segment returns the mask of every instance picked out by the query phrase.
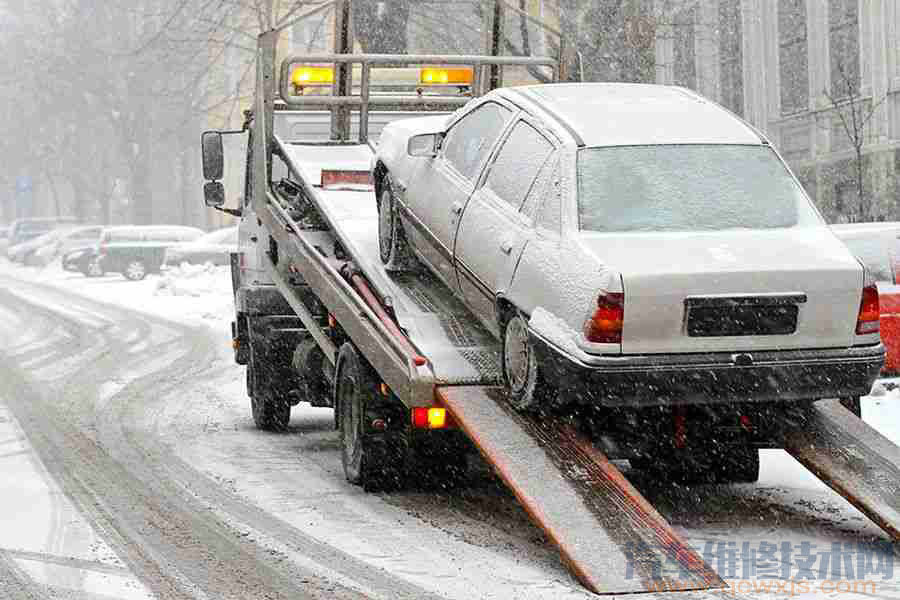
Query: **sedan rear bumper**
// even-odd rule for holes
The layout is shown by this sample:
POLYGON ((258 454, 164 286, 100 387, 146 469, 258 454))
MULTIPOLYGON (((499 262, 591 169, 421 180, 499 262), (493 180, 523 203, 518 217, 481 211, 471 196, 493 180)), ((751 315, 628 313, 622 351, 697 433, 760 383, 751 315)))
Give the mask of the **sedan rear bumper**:
POLYGON ((746 353, 706 353, 627 356, 570 356, 532 330, 530 338, 538 360, 550 382, 558 382, 560 396, 570 396, 577 403, 615 407, 815 400, 819 399, 867 395, 884 363, 885 351, 883 344, 835 349, 769 351, 746 353))

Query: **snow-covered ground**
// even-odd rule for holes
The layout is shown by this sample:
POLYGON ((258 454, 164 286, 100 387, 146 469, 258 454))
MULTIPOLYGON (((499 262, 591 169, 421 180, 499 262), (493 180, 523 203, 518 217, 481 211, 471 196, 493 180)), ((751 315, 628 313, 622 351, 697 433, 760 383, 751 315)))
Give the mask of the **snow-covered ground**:
MULTIPOLYGON (((280 436, 254 431, 243 386, 243 369, 231 363, 231 351, 227 344, 232 310, 230 274, 227 267, 182 266, 134 283, 114 274, 95 280, 61 270, 56 264, 37 270, 3 264, 0 268, 19 278, 47 283, 72 293, 194 326, 205 326, 221 344, 221 364, 214 379, 197 384, 186 401, 169 404, 152 425, 185 461, 236 494, 279 517, 304 534, 324 542, 351 557, 386 570, 427 589, 439 589, 446 597, 554 597, 582 595, 540 532, 529 524, 510 496, 491 483, 444 493, 414 491, 378 496, 367 495, 347 484, 342 475, 330 410, 299 406, 293 411, 291 435, 280 436)), ((732 552, 736 569, 730 573, 727 559, 712 566, 737 587, 743 580, 777 579, 781 573, 779 560, 788 560, 793 576, 801 548, 821 562, 840 543, 855 548, 856 542, 886 541, 884 533, 782 450, 763 450, 761 476, 758 484, 673 489, 660 487, 637 472, 630 475, 637 486, 702 554, 732 552), (759 553, 788 543, 794 557, 774 553, 767 566, 759 553), (754 566, 742 573, 742 564, 754 566)), ((863 399, 864 419, 889 439, 900 444, 900 388, 877 383, 871 395, 863 399)), ((790 592, 782 587, 760 595, 767 598, 796 597, 900 598, 900 569, 873 578, 876 589, 859 592, 811 586, 790 592)), ((283 542, 254 531, 258 540, 302 562, 283 542)))

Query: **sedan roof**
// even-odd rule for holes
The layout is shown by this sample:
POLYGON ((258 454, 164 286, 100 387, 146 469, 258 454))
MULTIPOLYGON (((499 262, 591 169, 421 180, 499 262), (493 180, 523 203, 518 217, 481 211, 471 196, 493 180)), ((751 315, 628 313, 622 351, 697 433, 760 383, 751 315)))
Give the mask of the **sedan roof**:
POLYGON ((566 84, 549 84, 508 88, 507 92, 515 102, 515 93, 520 94, 556 116, 576 137, 580 146, 608 146, 674 144, 761 144, 763 140, 751 127, 727 110, 689 90, 679 87, 649 84, 601 83, 570 83, 566 84))

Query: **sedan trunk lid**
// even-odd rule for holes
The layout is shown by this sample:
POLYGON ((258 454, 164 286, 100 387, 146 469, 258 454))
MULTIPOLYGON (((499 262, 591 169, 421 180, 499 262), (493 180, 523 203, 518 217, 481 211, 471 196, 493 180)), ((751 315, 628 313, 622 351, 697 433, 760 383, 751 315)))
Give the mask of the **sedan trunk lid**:
POLYGON ((611 233, 582 233, 585 245, 601 261, 622 273, 625 295, 622 353, 629 354, 712 352, 846 347, 853 344, 863 282, 863 268, 826 226, 763 230, 732 230, 711 232, 611 233))

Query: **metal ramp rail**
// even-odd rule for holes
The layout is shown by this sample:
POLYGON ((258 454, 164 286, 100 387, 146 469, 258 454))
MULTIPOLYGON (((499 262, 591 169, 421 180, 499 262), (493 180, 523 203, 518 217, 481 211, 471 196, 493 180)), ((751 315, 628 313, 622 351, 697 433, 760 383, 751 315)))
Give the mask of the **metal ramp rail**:
POLYGON ((438 388, 436 394, 535 522, 558 548, 563 560, 585 587, 598 594, 701 590, 723 588, 726 584, 680 536, 605 456, 571 426, 558 419, 541 420, 517 412, 506 403, 499 388, 462 386, 438 388))
POLYGON ((900 448, 845 408, 837 399, 816 402, 804 416, 805 420, 800 423, 802 427, 786 434, 783 443, 784 449, 833 490, 846 499, 886 532, 894 542, 900 542, 900 448))

